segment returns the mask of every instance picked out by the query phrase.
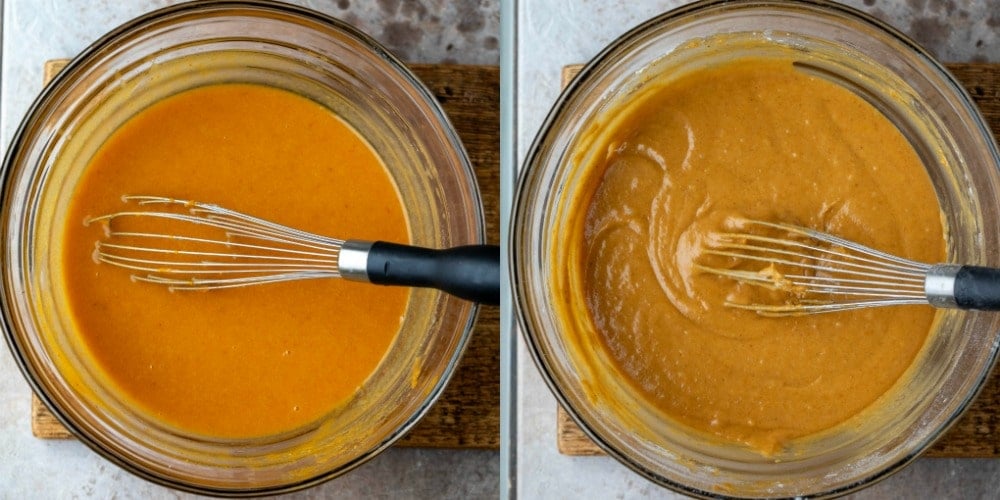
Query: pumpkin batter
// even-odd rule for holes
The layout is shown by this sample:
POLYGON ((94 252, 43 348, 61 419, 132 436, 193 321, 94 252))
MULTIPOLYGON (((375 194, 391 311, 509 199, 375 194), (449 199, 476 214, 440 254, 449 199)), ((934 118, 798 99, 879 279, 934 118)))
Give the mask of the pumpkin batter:
POLYGON ((929 178, 914 150, 893 124, 860 97, 828 81, 798 71, 788 59, 735 60, 668 80, 649 82, 618 119, 589 169, 589 176, 577 196, 570 236, 580 251, 565 251, 572 263, 568 270, 555 269, 557 281, 583 283, 583 298, 597 341, 630 384, 668 417, 700 432, 771 455, 794 440, 834 427, 867 409, 900 378, 923 346, 936 313, 931 307, 909 306, 790 318, 766 318, 724 306, 724 302, 768 302, 761 289, 697 271, 695 263, 726 266, 701 254, 713 233, 736 227, 741 218, 786 222, 821 229, 889 252, 925 262, 942 262, 945 248, 938 202, 929 178))
MULTIPOLYGON (((408 226, 397 190, 379 158, 362 138, 329 110, 312 101, 283 90, 248 84, 221 84, 184 91, 141 111, 111 136, 92 159, 74 193, 63 244, 66 291, 78 332, 97 364, 128 399, 155 418, 184 432, 219 438, 248 438, 290 431, 319 419, 350 398, 374 371, 395 338, 409 298, 408 289, 367 285, 339 280, 315 280, 204 292, 171 292, 159 285, 131 282, 128 271, 93 261, 94 243, 103 236, 100 224, 83 225, 86 218, 133 208, 122 203, 121 195, 152 194, 214 203, 286 225, 329 236, 409 242, 408 226)), ((144 221, 151 230, 155 221, 144 221)))

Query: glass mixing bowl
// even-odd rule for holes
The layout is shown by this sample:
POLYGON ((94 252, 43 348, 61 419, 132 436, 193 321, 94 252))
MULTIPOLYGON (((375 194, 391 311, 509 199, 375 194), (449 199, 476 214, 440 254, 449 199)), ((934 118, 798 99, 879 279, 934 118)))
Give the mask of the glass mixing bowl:
POLYGON ((654 18, 620 37, 587 65, 556 102, 527 155, 515 194, 509 243, 511 281, 520 324, 530 352, 552 392, 590 438, 614 458, 658 484, 695 496, 775 497, 839 495, 873 483, 909 463, 946 431, 973 399, 994 365, 1000 340, 1000 317, 994 313, 944 311, 911 369, 878 404, 880 411, 868 411, 827 433, 796 446, 793 452, 769 457, 705 438, 663 419, 628 383, 622 383, 611 362, 586 364, 575 343, 583 334, 573 313, 587 308, 553 279, 556 270, 570 265, 559 251, 573 207, 572 198, 584 178, 585 157, 601 146, 583 133, 597 123, 607 123, 643 84, 669 71, 677 74, 730 59, 795 55, 797 68, 837 83, 866 99, 897 125, 924 162, 938 196, 947 235, 948 258, 954 262, 1000 266, 1000 156, 986 124, 963 89, 938 62, 906 37, 875 19, 838 4, 822 1, 714 1, 696 3, 654 18))
POLYGON ((298 489, 335 477, 372 458, 411 428, 439 396, 454 371, 470 335, 477 309, 474 304, 431 290, 414 290, 397 338, 379 368, 349 403, 317 422, 277 437, 241 440, 213 440, 174 433, 135 410, 107 383, 77 338, 60 285, 60 242, 68 201, 91 155, 115 129, 144 107, 189 88, 223 82, 255 83, 281 88, 303 95, 333 110, 366 138, 388 167, 407 209, 413 245, 439 248, 484 243, 484 224, 475 176, 460 141, 432 94, 407 68, 373 40, 340 21, 300 8, 275 3, 218 1, 186 4, 160 10, 125 24, 90 46, 64 69, 34 103, 15 136, 4 163, 0 212, 4 237, 2 301, 3 326, 11 350, 36 393, 74 435, 103 456, 139 476, 175 488, 217 495, 263 494, 298 489))

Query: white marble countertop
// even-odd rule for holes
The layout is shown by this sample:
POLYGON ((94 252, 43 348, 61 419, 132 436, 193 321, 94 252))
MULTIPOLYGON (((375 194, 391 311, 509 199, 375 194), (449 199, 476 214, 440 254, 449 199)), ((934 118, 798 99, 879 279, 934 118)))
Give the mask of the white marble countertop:
MULTIPOLYGON (((41 440, 30 435, 30 390, 5 347, 0 349, 0 458, 0 498, 142 498, 187 497, 134 477, 106 461, 75 440, 41 440)), ((48 59, 72 57, 105 32, 135 16, 177 1, 158 0, 102 1, 78 0, 5 0, 3 10, 0 92, 0 146, 5 153, 17 124, 41 88, 43 63, 48 59)), ((499 2, 490 0, 441 1, 437 0, 369 0, 301 1, 295 2, 344 19, 374 36, 405 61, 433 63, 499 64, 499 2)), ((305 498, 497 498, 499 482, 499 453, 495 451, 445 450, 392 448, 350 474, 293 496, 305 498)))
MULTIPOLYGON (((522 161, 535 134, 560 90, 560 69, 565 65, 586 62, 616 37, 642 21, 686 2, 677 0, 513 0, 516 20, 516 158, 522 161)), ((558 454, 556 447, 556 402, 542 380, 521 338, 517 338, 515 423, 516 427, 515 488, 518 498, 619 498, 676 497, 607 457, 569 457, 558 454)), ((852 0, 845 2, 885 21, 911 36, 943 61, 965 61, 1000 62, 1000 0, 852 0)), ((1000 460, 980 459, 922 459, 884 481, 855 495, 859 498, 996 498, 1000 477, 1000 460)))

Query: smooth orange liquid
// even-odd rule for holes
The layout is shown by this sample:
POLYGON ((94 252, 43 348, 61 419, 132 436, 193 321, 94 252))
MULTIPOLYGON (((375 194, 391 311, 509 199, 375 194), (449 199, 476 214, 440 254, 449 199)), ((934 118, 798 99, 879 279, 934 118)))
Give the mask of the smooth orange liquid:
POLYGON ((350 398, 376 369, 396 335, 409 298, 409 290, 327 279, 204 292, 170 292, 164 286, 130 282, 130 272, 92 260, 93 244, 103 236, 100 225, 83 226, 87 217, 136 208, 122 203, 121 195, 156 195, 213 203, 297 228, 334 237, 409 242, 407 223, 397 190, 377 155, 354 131, 323 106, 289 92, 257 85, 223 84, 186 91, 144 109, 111 136, 94 157, 74 193, 63 246, 66 290, 78 331, 93 357, 127 399, 162 422, 187 432, 216 437, 253 437, 285 432, 320 418, 350 398))

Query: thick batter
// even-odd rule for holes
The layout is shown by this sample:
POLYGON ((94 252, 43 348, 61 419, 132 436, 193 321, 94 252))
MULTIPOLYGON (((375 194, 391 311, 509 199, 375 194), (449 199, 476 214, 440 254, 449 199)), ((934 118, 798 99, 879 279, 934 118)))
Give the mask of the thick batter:
MULTIPOLYGON (((255 437, 290 431, 323 417, 353 395, 377 367, 395 337, 409 297, 409 289, 374 286, 337 280, 313 280, 207 292, 169 292, 164 286, 130 282, 129 271, 93 261, 94 242, 103 237, 101 224, 83 225, 86 218, 134 208, 121 202, 121 195, 157 195, 214 203, 276 222, 329 236, 409 242, 408 228, 399 195, 382 162, 358 134, 327 109, 303 97, 281 90, 256 85, 224 84, 185 91, 141 111, 108 139, 89 164, 74 194, 63 244, 65 284, 76 327, 93 358, 127 400, 163 423, 187 433, 226 438, 255 437)), ((145 229, 156 229, 157 221, 144 221, 145 229)))
POLYGON ((619 372, 665 415, 701 432, 771 454, 794 439, 827 430, 865 410, 900 378, 924 344, 936 312, 930 307, 916 306, 877 309, 774 320, 724 306, 727 299, 743 303, 759 292, 731 280, 696 271, 695 262, 711 264, 701 254, 711 233, 735 226, 741 217, 792 223, 828 231, 901 256, 928 262, 943 261, 944 243, 938 203, 928 175, 909 143, 887 119, 861 98, 834 84, 796 70, 790 60, 744 60, 649 84, 610 133, 605 154, 588 167, 591 175, 577 198, 578 210, 571 237, 582 250, 570 271, 584 286, 586 307, 600 347, 606 350, 619 372))

